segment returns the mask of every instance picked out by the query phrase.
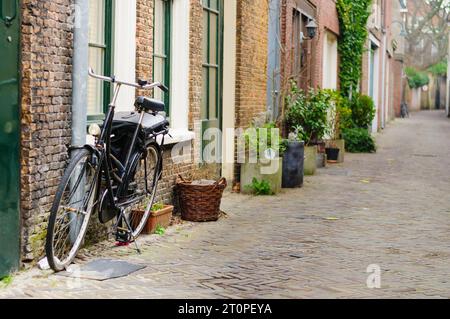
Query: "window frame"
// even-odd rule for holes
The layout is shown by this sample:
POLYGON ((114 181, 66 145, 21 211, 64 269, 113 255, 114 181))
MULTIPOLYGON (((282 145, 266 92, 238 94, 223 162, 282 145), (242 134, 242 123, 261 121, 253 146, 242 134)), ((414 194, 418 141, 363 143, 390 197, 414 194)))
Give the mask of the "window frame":
MULTIPOLYGON (((105 76, 110 76, 112 71, 112 59, 113 51, 112 53, 113 31, 113 0, 105 0, 105 23, 104 27, 105 45, 101 44, 91 43, 89 39, 88 48, 93 47, 102 48, 105 50, 104 55, 104 64, 102 72, 105 76)), ((103 121, 109 106, 111 95, 111 87, 110 83, 104 82, 103 84, 102 105, 101 105, 103 113, 97 114, 88 114, 88 124, 97 123, 103 121)))
MULTIPOLYGON (((152 79, 155 80, 155 64, 156 58, 165 60, 164 67, 164 79, 163 83, 165 86, 170 88, 171 75, 172 49, 171 41, 172 37, 172 0, 158 0, 164 2, 164 24, 165 32, 164 37, 164 42, 165 54, 159 54, 155 53, 155 42, 156 28, 154 22, 153 33, 153 42, 152 65, 152 79)), ((169 92, 163 92, 163 101, 165 105, 165 111, 168 118, 170 115, 170 89, 169 92)), ((157 0, 153 0, 153 20, 155 23, 156 15, 155 4, 157 0)))
POLYGON ((223 41, 223 3, 221 0, 217 0, 218 10, 211 8, 211 0, 202 0, 202 12, 207 11, 208 13, 208 30, 203 30, 203 36, 207 36, 207 64, 203 59, 202 64, 202 74, 205 67, 208 70, 206 84, 207 84, 206 109, 206 118, 202 117, 201 121, 212 121, 217 120, 221 129, 222 107, 222 90, 223 92, 222 84, 223 62, 223 49, 222 45, 223 41), (217 15, 217 23, 216 30, 217 34, 216 55, 217 64, 210 64, 210 54, 211 50, 210 35, 210 18, 211 14, 217 15), (216 116, 213 120, 211 117, 210 110, 210 90, 211 86, 210 77, 210 68, 215 68, 217 75, 217 79, 215 87, 216 103, 216 111, 215 109, 216 116))

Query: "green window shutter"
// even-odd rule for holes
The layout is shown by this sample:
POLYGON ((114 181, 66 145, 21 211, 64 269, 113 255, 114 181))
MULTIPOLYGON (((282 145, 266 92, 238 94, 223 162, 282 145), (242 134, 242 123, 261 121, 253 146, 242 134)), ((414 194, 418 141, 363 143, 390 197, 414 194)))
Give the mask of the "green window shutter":
MULTIPOLYGON (((172 0, 154 0, 154 11, 153 58, 153 81, 158 81, 170 88, 171 58, 171 22, 172 0)), ((156 99, 163 101, 166 107, 166 112, 167 116, 170 116, 170 92, 166 93, 156 89, 153 94, 156 99)))

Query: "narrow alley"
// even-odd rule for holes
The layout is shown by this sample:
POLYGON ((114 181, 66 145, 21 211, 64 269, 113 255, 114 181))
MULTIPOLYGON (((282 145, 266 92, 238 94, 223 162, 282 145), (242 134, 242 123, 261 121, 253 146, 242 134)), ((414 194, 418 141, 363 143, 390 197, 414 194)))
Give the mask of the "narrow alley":
POLYGON ((398 120, 385 131, 377 136, 378 150, 376 154, 348 154, 345 163, 320 170, 317 176, 307 178, 304 189, 285 191, 277 197, 248 197, 232 194, 226 195, 221 208, 229 215, 218 223, 190 225, 173 230, 163 237, 142 239, 143 255, 108 248, 102 252, 103 257, 119 258, 126 255, 127 260, 145 265, 145 269, 125 278, 101 282, 69 279, 37 270, 17 275, 10 286, 0 290, 0 298, 187 298, 253 298, 405 298, 450 297, 450 223, 448 170, 450 166, 450 124, 441 111, 414 113, 410 119, 398 120), (369 289, 366 282, 370 274, 366 270, 381 268, 381 289, 369 289))

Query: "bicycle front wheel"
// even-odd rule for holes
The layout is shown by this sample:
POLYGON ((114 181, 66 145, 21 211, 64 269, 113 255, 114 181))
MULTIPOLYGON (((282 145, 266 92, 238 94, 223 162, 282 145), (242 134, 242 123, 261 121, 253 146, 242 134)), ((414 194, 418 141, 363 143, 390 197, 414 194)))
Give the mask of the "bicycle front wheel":
POLYGON ((61 271, 67 268, 75 258, 77 253, 81 246, 88 227, 89 220, 96 203, 98 176, 95 156, 91 151, 83 149, 71 161, 65 173, 57 191, 50 214, 46 243, 46 252, 48 261, 51 268, 55 271, 61 271))

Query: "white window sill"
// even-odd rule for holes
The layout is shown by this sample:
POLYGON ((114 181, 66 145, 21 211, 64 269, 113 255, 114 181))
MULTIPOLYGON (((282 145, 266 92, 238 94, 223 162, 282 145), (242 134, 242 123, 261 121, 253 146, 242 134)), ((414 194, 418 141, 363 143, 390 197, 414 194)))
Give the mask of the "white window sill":
MULTIPOLYGON (((172 136, 167 135, 165 136, 164 141, 164 145, 167 146, 176 144, 184 142, 191 141, 195 139, 195 133, 191 131, 184 129, 170 129, 168 133, 172 136)), ((161 143, 162 139, 162 136, 159 136, 157 140, 158 143, 161 143)))
MULTIPOLYGON (((173 145, 184 142, 191 141, 195 139, 195 133, 191 131, 184 129, 170 129, 169 133, 171 136, 167 135, 165 136, 164 141, 164 145, 167 146, 173 145)), ((90 145, 94 145, 95 144, 95 140, 93 136, 89 135, 87 135, 86 140, 86 144, 90 145)), ((157 143, 161 144, 162 140, 162 135, 157 138, 157 143)))

